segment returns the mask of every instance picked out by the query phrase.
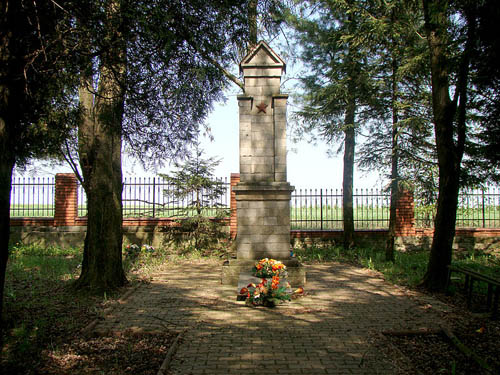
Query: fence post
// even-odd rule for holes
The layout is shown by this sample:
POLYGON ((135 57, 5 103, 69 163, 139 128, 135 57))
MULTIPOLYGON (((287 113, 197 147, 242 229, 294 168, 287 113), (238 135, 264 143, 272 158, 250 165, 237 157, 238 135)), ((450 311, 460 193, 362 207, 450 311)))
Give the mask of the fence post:
POLYGON ((410 190, 402 189, 399 193, 399 197, 396 206, 396 216, 395 235, 399 237, 414 236, 416 235, 415 223, 414 210, 414 199, 413 194, 410 190))
POLYGON ((155 204, 156 206, 155 197, 155 189, 156 191, 155 177, 153 177, 153 204, 152 213, 152 217, 155 218, 155 204))
POLYGON ((240 173, 232 173, 230 176, 230 235, 231 239, 235 239, 237 234, 237 211, 236 196, 234 190, 233 192, 233 187, 240 182, 240 173))
POLYGON ((482 190, 482 222, 483 228, 486 228, 485 221, 486 223, 485 212, 485 198, 484 187, 482 190))
POLYGON ((78 215, 78 186, 76 176, 72 173, 57 173, 55 179, 55 191, 54 204, 55 208, 54 217, 54 226, 74 226, 78 215))
POLYGON ((320 215, 321 219, 320 224, 320 229, 323 230, 323 193, 321 188, 320 190, 320 215))

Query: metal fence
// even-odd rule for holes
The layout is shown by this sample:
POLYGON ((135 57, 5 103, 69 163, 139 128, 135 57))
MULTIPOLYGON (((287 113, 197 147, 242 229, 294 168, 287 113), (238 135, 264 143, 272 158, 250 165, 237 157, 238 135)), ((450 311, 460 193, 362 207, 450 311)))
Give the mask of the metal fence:
MULTIPOLYGON (((123 183, 122 201, 123 203, 123 217, 150 217, 154 218, 169 217, 191 216, 195 210, 190 206, 196 198, 195 192, 182 199, 175 199, 174 194, 175 186, 171 185, 164 179, 160 177, 125 177, 123 183)), ((210 200, 203 212, 204 215, 215 217, 225 213, 229 209, 230 195, 229 184, 227 179, 219 179, 224 188, 224 193, 218 200, 210 200)), ((86 195, 83 187, 79 185, 78 196, 78 216, 86 216, 87 212, 87 206, 86 195)), ((199 199, 206 201, 206 191, 202 191, 199 199)))
POLYGON ((55 188, 55 182, 54 178, 18 177, 12 180, 10 212, 11 217, 53 217, 55 208, 54 204, 55 188))
MULTIPOLYGON (((123 217, 173 217, 190 215, 188 205, 195 195, 176 201, 169 193, 175 188, 159 177, 144 178, 128 177, 124 179, 123 196, 123 217)), ((291 196, 291 228, 307 230, 343 230, 342 200, 342 189, 296 189, 291 196)), ((13 179, 11 195, 11 217, 54 217, 55 178, 18 177, 13 179)), ((500 188, 490 187, 482 190, 465 190, 460 193, 457 215, 457 227, 500 228, 500 188)), ((382 229, 388 227, 389 217, 390 195, 381 189, 355 189, 353 196, 354 221, 356 229, 382 229)), ((421 204, 415 201, 415 221, 417 227, 428 228, 434 226, 435 204, 421 204)), ((212 202, 210 210, 204 214, 208 216, 215 216, 228 213, 230 202, 230 192, 228 180, 224 178, 225 194, 217 201, 212 202)), ((87 207, 84 189, 79 185, 78 198, 78 216, 85 216, 87 207)))
MULTIPOLYGON (((342 189, 297 189, 292 193, 291 202, 291 229, 316 230, 343 230, 342 189)), ((387 194, 377 189, 355 189, 353 193, 353 201, 354 221, 355 229, 376 229, 387 228, 389 223, 389 217, 390 195, 387 194)))
MULTIPOLYGON (((497 187, 489 187, 482 189, 462 190, 459 196, 459 201, 456 218, 456 227, 461 228, 500 228, 500 189, 497 187)), ((415 201, 415 217, 416 227, 425 228, 433 227, 436 208, 435 204, 420 204, 415 201)))

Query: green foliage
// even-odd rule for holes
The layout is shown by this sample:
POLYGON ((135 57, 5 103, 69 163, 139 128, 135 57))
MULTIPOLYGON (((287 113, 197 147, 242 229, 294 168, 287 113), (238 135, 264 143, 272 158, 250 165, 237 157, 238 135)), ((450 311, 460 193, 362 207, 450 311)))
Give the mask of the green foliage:
POLYGON ((298 248, 294 250, 296 256, 300 261, 307 262, 339 261, 346 262, 355 263, 365 267, 382 273, 389 282, 401 285, 415 286, 420 283, 424 275, 426 269, 428 258, 428 252, 423 251, 419 252, 395 252, 395 262, 390 262, 386 261, 384 249, 357 247, 349 250, 345 250, 341 247, 321 246, 312 246, 310 247, 298 248))
MULTIPOLYGON (((7 374, 29 374, 40 365, 40 358, 45 356, 47 350, 57 351, 62 341, 78 332, 97 317, 97 305, 103 302, 103 296, 75 291, 71 284, 79 275, 82 256, 81 249, 67 249, 34 245, 25 245, 17 244, 11 247, 12 256, 7 268, 6 276, 4 313, 2 322, 4 343, 1 361, 2 370, 7 374)), ((104 299, 116 297, 108 293, 104 299)))
POLYGON ((456 266, 461 266, 465 268, 471 269, 481 274, 500 280, 500 257, 496 254, 487 252, 479 251, 468 251, 470 252, 460 253, 456 254, 455 258, 451 263, 456 266))
POLYGON ((183 244, 185 251, 194 250, 199 251, 218 247, 219 241, 228 235, 222 231, 222 219, 226 216, 225 212, 219 211, 216 218, 207 218, 204 212, 220 205, 217 200, 225 193, 226 187, 222 180, 215 179, 214 170, 220 161, 213 158, 204 158, 199 143, 195 143, 194 156, 189 158, 183 163, 175 163, 177 170, 168 175, 161 175, 174 188, 164 191, 170 203, 181 200, 185 200, 184 218, 178 220, 179 226, 172 229, 174 241, 178 244, 183 244), (194 209, 195 214, 191 215, 194 209))
POLYGON ((82 250, 79 248, 75 248, 71 247, 67 248, 63 248, 56 246, 44 246, 36 244, 32 244, 26 245, 20 243, 12 244, 9 249, 11 256, 15 257, 24 256, 55 256, 78 257, 82 256, 82 250))
POLYGON ((243 288, 240 292, 241 296, 246 294, 246 303, 255 306, 261 305, 267 307, 274 307, 278 304, 291 299, 291 295, 287 290, 287 286, 280 285, 280 280, 279 276, 273 276, 272 279, 263 279, 260 283, 256 285, 252 283, 247 286, 247 288, 243 288))
POLYGON ((219 206, 218 199, 225 194, 226 188, 223 181, 215 178, 214 173, 215 168, 220 164, 220 161, 212 157, 208 158, 203 158, 203 151, 196 141, 192 156, 187 158, 183 163, 176 162, 174 165, 177 170, 167 175, 161 175, 168 184, 172 185, 173 189, 163 190, 168 199, 168 205, 180 201, 185 201, 186 212, 182 216, 191 217, 189 213, 192 209, 196 209, 196 216, 201 216, 204 211, 219 206))
MULTIPOLYGON (((69 26, 63 10, 49 2, 32 2, 28 3, 16 1, 2 6, 2 11, 6 12, 0 23, 0 38, 3 42, 0 47, 3 63, 0 69, 1 114, 0 119, 7 127, 0 132, 0 137, 12 137, 3 139, 6 147, 2 152, 8 151, 18 165, 22 165, 32 158, 54 154, 67 136, 71 127, 76 122, 77 108, 74 101, 75 92, 72 88, 75 79, 71 55, 65 47, 61 35, 68 31, 69 26)), ((2 154, 2 160, 7 160, 6 156, 2 154)))
POLYGON ((486 180, 500 181, 500 154, 498 144, 500 133, 500 69, 497 62, 500 58, 500 40, 490 31, 497 27, 500 21, 500 10, 496 0, 484 0, 469 4, 478 19, 473 52, 471 58, 471 89, 473 94, 470 107, 472 112, 469 116, 469 140, 466 146, 466 152, 468 156, 464 162, 463 180, 470 185, 477 185, 486 180))
MULTIPOLYGON (((427 268, 427 264, 429 257, 429 251, 411 251, 405 252, 395 251, 395 263, 385 261, 385 253, 382 249, 365 247, 357 247, 347 251, 338 246, 334 247, 327 245, 322 246, 318 245, 311 246, 295 247, 294 252, 298 260, 302 262, 321 262, 336 261, 354 263, 362 266, 382 273, 385 279, 391 283, 413 287, 419 285, 422 281, 427 268)), ((459 266, 465 266, 483 274, 495 278, 500 279, 500 256, 494 253, 475 250, 467 252, 456 252, 455 257, 451 264, 459 266)), ((487 289, 477 289, 485 294, 487 289)))
POLYGON ((373 65, 368 57, 370 53, 368 46, 370 42, 364 32, 368 26, 361 11, 351 4, 341 1, 315 2, 301 1, 297 15, 290 17, 289 21, 296 31, 298 43, 297 49, 301 51, 301 58, 308 69, 300 80, 303 91, 299 98, 303 108, 297 113, 303 131, 310 132, 316 129, 327 142, 336 142, 343 139, 345 131, 350 128, 357 128, 372 115, 368 114, 375 104, 375 87, 373 77, 373 65), (356 118, 346 122, 346 114, 350 105, 355 105, 356 118))
MULTIPOLYGON (((116 58, 126 60, 126 71, 115 77, 126 96, 123 105, 124 115, 120 130, 128 153, 133 155, 147 165, 162 165, 167 158, 171 160, 183 156, 187 146, 196 136, 199 126, 203 125, 214 101, 223 100, 223 92, 228 82, 225 73, 233 63, 234 51, 247 43, 249 26, 247 18, 248 0, 239 2, 218 1, 210 2, 199 0, 174 0, 119 2, 112 0, 100 1, 84 0, 67 3, 74 26, 73 32, 79 37, 66 41, 72 46, 82 74, 93 78, 95 87, 103 76, 102 68, 117 63, 116 58), (126 44, 126 51, 120 56, 111 57, 110 52, 126 44), (112 15, 111 9, 116 9, 116 4, 120 5, 119 14, 112 15)), ((271 4, 280 2, 267 2, 272 10, 271 4)), ((77 156, 73 148, 73 156, 77 156)))

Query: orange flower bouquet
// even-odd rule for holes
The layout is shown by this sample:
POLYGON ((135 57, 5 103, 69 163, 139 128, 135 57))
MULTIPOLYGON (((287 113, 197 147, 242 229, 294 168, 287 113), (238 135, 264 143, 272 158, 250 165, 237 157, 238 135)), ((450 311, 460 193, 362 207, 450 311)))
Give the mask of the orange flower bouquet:
POLYGON ((254 276, 262 278, 270 278, 274 276, 287 277, 286 266, 281 262, 273 259, 265 258, 257 262, 253 268, 253 272, 254 276))
POLYGON ((241 288, 240 295, 246 294, 246 303, 255 306, 261 305, 268 307, 273 307, 282 302, 290 299, 290 295, 287 291, 287 286, 289 289, 289 285, 285 286, 280 286, 280 276, 274 276, 269 280, 263 278, 261 282, 257 285, 251 283, 245 288, 241 288))

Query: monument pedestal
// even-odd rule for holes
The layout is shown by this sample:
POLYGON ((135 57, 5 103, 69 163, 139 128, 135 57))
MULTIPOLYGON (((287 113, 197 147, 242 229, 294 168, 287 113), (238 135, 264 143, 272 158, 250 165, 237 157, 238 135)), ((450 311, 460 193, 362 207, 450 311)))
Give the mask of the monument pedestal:
POLYGON ((286 182, 272 182, 250 183, 239 182, 233 189, 237 205, 237 257, 241 260, 258 260, 266 257, 279 260, 290 258, 290 204, 291 192, 295 189, 286 182))

